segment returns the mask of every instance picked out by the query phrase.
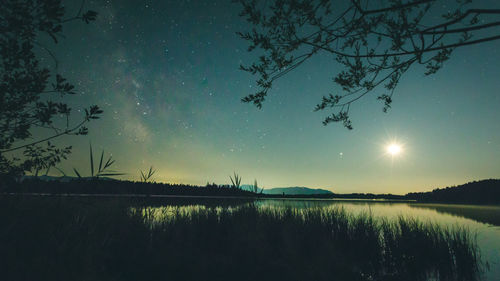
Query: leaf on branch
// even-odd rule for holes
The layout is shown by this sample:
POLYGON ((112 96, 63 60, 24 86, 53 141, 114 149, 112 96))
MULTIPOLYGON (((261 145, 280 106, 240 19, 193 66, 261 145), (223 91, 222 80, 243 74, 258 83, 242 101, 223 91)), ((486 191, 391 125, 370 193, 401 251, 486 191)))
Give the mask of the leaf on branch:
POLYGON ((90 10, 87 11, 87 12, 82 15, 82 20, 87 24, 91 22, 91 21, 95 21, 97 17, 98 13, 94 11, 90 10))
POLYGON ((84 126, 82 126, 82 128, 81 126, 76 134, 77 135, 87 135, 88 133, 88 128, 84 126))
POLYGON ((347 111, 339 111, 341 112, 331 114, 331 115, 326 117, 322 123, 325 126, 332 122, 342 122, 344 127, 350 130, 352 130, 353 129, 352 124, 349 118, 348 113, 347 111))
POLYGON ((427 71, 423 74, 428 75, 434 74, 443 66, 444 62, 448 60, 452 52, 452 51, 451 47, 447 49, 443 49, 438 52, 431 60, 426 66, 427 71))
POLYGON ((260 109, 262 108, 262 104, 265 99, 266 95, 267 95, 266 91, 261 91, 255 94, 251 94, 241 99, 243 103, 244 102, 247 103, 252 103, 260 109))
POLYGON ((97 105, 93 105, 88 108, 90 109, 85 109, 85 119, 86 121, 90 121, 92 119, 98 119, 101 117, 97 115, 99 115, 103 113, 103 109, 102 111, 97 105))
POLYGON ((389 108, 391 108, 392 99, 390 95, 384 94, 376 98, 379 100, 382 100, 384 103, 383 112, 386 113, 389 108))
POLYGON ((56 74, 56 84, 53 84, 52 82, 53 91, 60 93, 61 95, 68 94, 73 94, 71 95, 77 94, 71 90, 75 89, 74 88, 74 86, 66 81, 66 79, 59 74, 56 74))
POLYGON ((337 105, 341 99, 342 97, 339 95, 335 95, 335 96, 331 94, 330 93, 328 97, 324 96, 322 98, 322 102, 319 104, 317 104, 314 110, 315 111, 319 111, 324 109, 327 107, 333 107, 337 105))

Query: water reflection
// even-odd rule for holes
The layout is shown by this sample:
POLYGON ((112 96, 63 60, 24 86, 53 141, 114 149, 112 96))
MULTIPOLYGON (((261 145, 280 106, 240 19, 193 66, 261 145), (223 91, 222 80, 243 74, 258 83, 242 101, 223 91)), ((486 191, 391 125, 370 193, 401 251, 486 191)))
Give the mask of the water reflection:
POLYGON ((450 226, 464 226, 468 228, 477 235, 477 240, 484 259, 488 263, 490 268, 485 277, 486 280, 491 280, 500 281, 500 206, 485 206, 441 204, 400 203, 394 202, 388 203, 382 202, 364 201, 328 200, 263 200, 257 203, 264 206, 307 208, 310 207, 320 207, 324 208, 341 207, 355 214, 359 214, 367 211, 377 217, 385 217, 391 219, 395 219, 401 216, 418 218, 420 220, 436 222, 441 225, 450 226))
POLYGON ((500 206, 487 206, 467 205, 445 204, 410 204, 411 207, 416 208, 423 208, 436 210, 437 212, 471 219, 480 222, 490 224, 496 226, 500 226, 500 206))
POLYGON ((477 241, 482 253, 483 259, 488 262, 490 269, 485 276, 487 280, 500 281, 500 207, 491 206, 458 205, 436 204, 427 204, 391 202, 344 200, 323 200, 283 199, 274 199, 270 200, 259 200, 255 202, 236 201, 221 201, 213 200, 209 202, 184 202, 176 204, 157 204, 152 208, 147 208, 142 210, 157 221, 172 218, 179 214, 187 215, 191 212, 209 208, 216 211, 236 209, 249 204, 254 204, 261 208, 294 208, 298 209, 317 208, 342 208, 352 214, 370 213, 375 217, 381 218, 396 219, 401 216, 417 218, 420 220, 433 222, 443 226, 459 226, 468 228, 477 235, 477 241))

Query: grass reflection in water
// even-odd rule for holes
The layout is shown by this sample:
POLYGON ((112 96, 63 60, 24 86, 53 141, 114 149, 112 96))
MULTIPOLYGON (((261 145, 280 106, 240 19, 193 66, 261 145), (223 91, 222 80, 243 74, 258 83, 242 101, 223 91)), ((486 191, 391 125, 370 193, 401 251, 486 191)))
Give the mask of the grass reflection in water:
POLYGON ((404 217, 394 220, 378 219, 367 213, 353 215, 340 208, 296 208, 260 207, 250 204, 234 207, 192 206, 144 207, 107 200, 89 205, 73 202, 69 199, 2 199, 0 218, 3 226, 0 230, 1 251, 6 257, 0 267, 6 280, 27 280, 35 273, 38 279, 51 280, 297 280, 478 280, 481 269, 479 251, 474 238, 466 228, 449 228, 404 217))

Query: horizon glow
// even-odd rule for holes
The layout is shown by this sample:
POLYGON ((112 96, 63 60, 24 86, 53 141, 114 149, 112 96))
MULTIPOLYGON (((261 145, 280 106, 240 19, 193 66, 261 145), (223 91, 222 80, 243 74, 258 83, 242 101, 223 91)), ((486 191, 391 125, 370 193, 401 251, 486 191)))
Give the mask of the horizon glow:
MULTIPOLYGON (((424 76, 425 68, 412 68, 405 73, 394 93, 392 108, 386 113, 382 112, 383 105, 376 97, 384 91, 382 87, 367 95, 352 106, 350 113, 354 128, 351 132, 338 124, 324 126, 320 123, 329 112, 313 112, 314 107, 324 95, 341 91, 331 80, 341 69, 332 56, 318 55, 275 82, 261 110, 250 104, 243 104, 240 99, 256 90, 255 77, 238 70, 239 65, 252 63, 259 54, 247 52, 248 44, 237 36, 234 32, 248 30, 249 24, 238 16, 241 7, 228 1, 158 1, 145 3, 129 0, 97 0, 87 2, 85 8, 97 11, 99 15, 96 22, 88 25, 73 21, 64 26, 65 39, 52 48, 59 61, 59 71, 83 94, 67 98, 77 119, 78 109, 95 103, 104 110, 103 118, 89 124, 89 136, 63 138, 53 143, 73 146, 73 153, 59 167, 70 175, 73 168, 88 171, 88 146, 91 141, 95 151, 103 149, 116 160, 113 169, 127 174, 122 179, 139 180, 139 171, 153 166, 157 171, 154 181, 203 185, 207 183, 230 184, 229 175, 235 172, 242 176, 242 184, 251 184, 255 178, 264 187, 302 186, 327 189, 339 193, 384 193, 403 194, 459 184, 487 178, 500 178, 500 78, 500 40, 456 49, 440 71, 436 75, 424 76), (386 140, 393 140, 396 146, 388 148, 386 140), (387 155, 398 159, 395 166, 387 155)), ((80 1, 68 2, 67 15, 76 14, 80 1)), ((498 0, 479 1, 478 6, 498 7, 498 0)))

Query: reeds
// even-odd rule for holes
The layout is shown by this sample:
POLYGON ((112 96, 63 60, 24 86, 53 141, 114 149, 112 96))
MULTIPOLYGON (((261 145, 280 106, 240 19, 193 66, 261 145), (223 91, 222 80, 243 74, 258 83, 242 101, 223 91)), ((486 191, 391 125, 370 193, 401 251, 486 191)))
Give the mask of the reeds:
POLYGON ((251 187, 251 191, 255 193, 258 193, 259 189, 258 184, 256 179, 255 178, 254 183, 251 187))
POLYGON ((465 228, 447 228, 409 218, 401 218, 393 221, 376 219, 369 214, 353 215, 342 209, 326 209, 260 208, 252 204, 235 207, 172 207, 158 208, 144 207, 137 202, 102 199, 66 199, 43 198, 28 199, 22 198, 0 198, 0 251, 2 255, 0 266, 0 279, 7 280, 280 280, 479 280, 481 268, 478 248, 473 236, 465 228))
POLYGON ((140 171, 141 177, 141 182, 147 183, 148 182, 152 181, 152 178, 156 171, 156 170, 153 169, 153 166, 151 166, 147 172, 140 171))
POLYGON ((231 187, 236 189, 240 189, 241 181, 241 176, 240 176, 234 172, 234 178, 233 176, 229 176, 232 184, 231 187))
MULTIPOLYGON (((112 160, 112 156, 109 156, 105 162, 103 161, 104 159, 104 150, 101 151, 101 154, 98 167, 97 169, 94 169, 94 158, 93 153, 92 146, 93 145, 89 144, 89 156, 90 172, 91 178, 97 178, 107 176, 115 176, 124 175, 124 174, 119 172, 113 171, 109 169, 115 162, 116 161, 112 160)), ((73 168, 74 171, 76 175, 80 180, 82 177, 79 171, 75 168, 73 168)))

